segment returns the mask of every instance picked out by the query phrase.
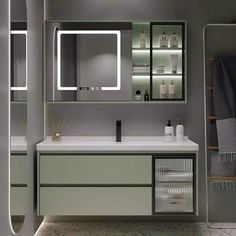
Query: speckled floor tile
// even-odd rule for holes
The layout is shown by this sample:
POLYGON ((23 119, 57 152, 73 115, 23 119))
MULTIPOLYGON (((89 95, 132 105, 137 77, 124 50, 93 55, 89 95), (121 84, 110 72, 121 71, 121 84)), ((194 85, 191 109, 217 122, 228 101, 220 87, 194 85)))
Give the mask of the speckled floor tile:
MULTIPOLYGON (((236 236, 236 229, 219 229, 208 228, 206 224, 196 223, 195 224, 189 223, 45 223, 40 229, 36 236, 236 236)), ((224 228, 225 224, 219 225, 224 228)))

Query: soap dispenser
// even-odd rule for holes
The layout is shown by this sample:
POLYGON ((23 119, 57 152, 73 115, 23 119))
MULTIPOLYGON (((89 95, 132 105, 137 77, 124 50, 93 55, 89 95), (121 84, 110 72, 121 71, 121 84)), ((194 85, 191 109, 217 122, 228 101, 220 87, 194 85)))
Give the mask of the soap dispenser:
POLYGON ((177 120, 176 133, 176 141, 180 142, 184 141, 184 127, 181 120, 177 120))
POLYGON ((149 101, 150 100, 150 96, 149 95, 148 90, 145 90, 144 99, 144 101, 149 101))
POLYGON ((142 99, 141 91, 139 90, 137 90, 135 96, 135 100, 137 101, 141 101, 142 99))
POLYGON ((169 97, 170 99, 174 99, 175 97, 175 88, 174 81, 172 80, 170 85, 169 86, 168 93, 169 91, 169 97))
POLYGON ((160 44, 160 48, 168 48, 168 37, 164 31, 162 35, 160 35, 159 40, 160 44))
POLYGON ((140 35, 140 48, 144 48, 142 49, 146 48, 147 36, 146 32, 144 31, 142 31, 140 35))
POLYGON ((175 32, 173 32, 170 37, 170 48, 178 48, 179 41, 179 37, 178 36, 175 32))
POLYGON ((163 79, 161 86, 160 84, 160 98, 164 99, 167 98, 168 87, 167 86, 164 81, 163 79))
POLYGON ((168 120, 167 125, 165 127, 165 141, 170 141, 170 142, 174 140, 174 128, 171 124, 171 122, 172 121, 168 120))

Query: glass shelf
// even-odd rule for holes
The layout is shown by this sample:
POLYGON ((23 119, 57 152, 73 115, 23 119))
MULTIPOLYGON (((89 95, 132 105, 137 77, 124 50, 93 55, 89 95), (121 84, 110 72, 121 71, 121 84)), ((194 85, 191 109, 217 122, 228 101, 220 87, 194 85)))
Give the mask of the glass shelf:
MULTIPOLYGON (((157 52, 160 53, 182 53, 182 50, 184 49, 180 48, 153 48, 153 50, 156 54, 157 52)), ((132 50, 133 52, 142 53, 150 53, 150 48, 133 48, 132 50)))
POLYGON ((182 77, 182 74, 177 74, 163 73, 164 74, 156 73, 151 74, 154 76, 158 76, 163 77, 161 76, 166 77, 182 77))
POLYGON ((185 47, 185 22, 150 22, 150 40, 151 38, 150 47, 150 71, 152 72, 150 78, 150 94, 151 100, 156 101, 185 101, 185 85, 186 87, 185 78, 185 47), (160 73, 162 69, 164 73, 160 73))
POLYGON ((150 76, 150 73, 133 73, 132 76, 150 76))

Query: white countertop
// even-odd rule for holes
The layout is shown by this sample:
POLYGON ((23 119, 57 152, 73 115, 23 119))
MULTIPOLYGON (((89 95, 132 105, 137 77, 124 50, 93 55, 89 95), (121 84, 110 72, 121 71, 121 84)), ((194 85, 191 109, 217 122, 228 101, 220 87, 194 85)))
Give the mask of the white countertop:
POLYGON ((192 151, 196 152, 199 148, 199 145, 191 141, 187 137, 181 142, 176 141, 170 142, 165 141, 163 136, 126 136, 122 137, 122 142, 117 143, 114 136, 63 136, 61 141, 52 141, 52 137, 48 137, 42 142, 37 145, 37 151, 69 151, 88 152, 93 151, 91 152, 99 151, 97 152, 105 151, 103 152, 112 151, 127 151, 131 152, 132 151, 137 152, 141 151, 162 152, 169 152, 180 151, 185 152, 192 151))
POLYGON ((12 136, 10 140, 11 146, 10 144, 11 148, 11 151, 16 151, 14 152, 21 151, 25 151, 26 153, 27 149, 27 143, 25 137, 21 136, 12 136))

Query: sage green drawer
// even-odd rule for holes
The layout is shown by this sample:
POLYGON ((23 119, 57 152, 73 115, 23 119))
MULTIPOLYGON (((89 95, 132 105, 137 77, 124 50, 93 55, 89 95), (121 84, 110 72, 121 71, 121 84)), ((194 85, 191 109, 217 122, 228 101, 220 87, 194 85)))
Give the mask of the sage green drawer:
POLYGON ((27 203, 27 187, 11 187, 10 191, 12 192, 10 193, 11 199, 10 204, 11 210, 11 215, 18 216, 26 215, 27 203))
POLYGON ((48 156, 44 155, 40 157, 40 184, 151 184, 152 180, 151 176, 152 170, 151 168, 152 164, 152 160, 151 156, 119 155, 78 155, 74 156, 70 155, 66 156, 48 156))
POLYGON ((152 191, 151 187, 40 187, 40 215, 46 215, 50 216, 63 215, 107 215, 151 215, 152 209, 152 191))
POLYGON ((11 155, 10 163, 11 167, 11 184, 26 184, 28 183, 27 179, 28 175, 28 163, 27 156, 25 155, 19 155, 15 154, 17 155, 11 155))

